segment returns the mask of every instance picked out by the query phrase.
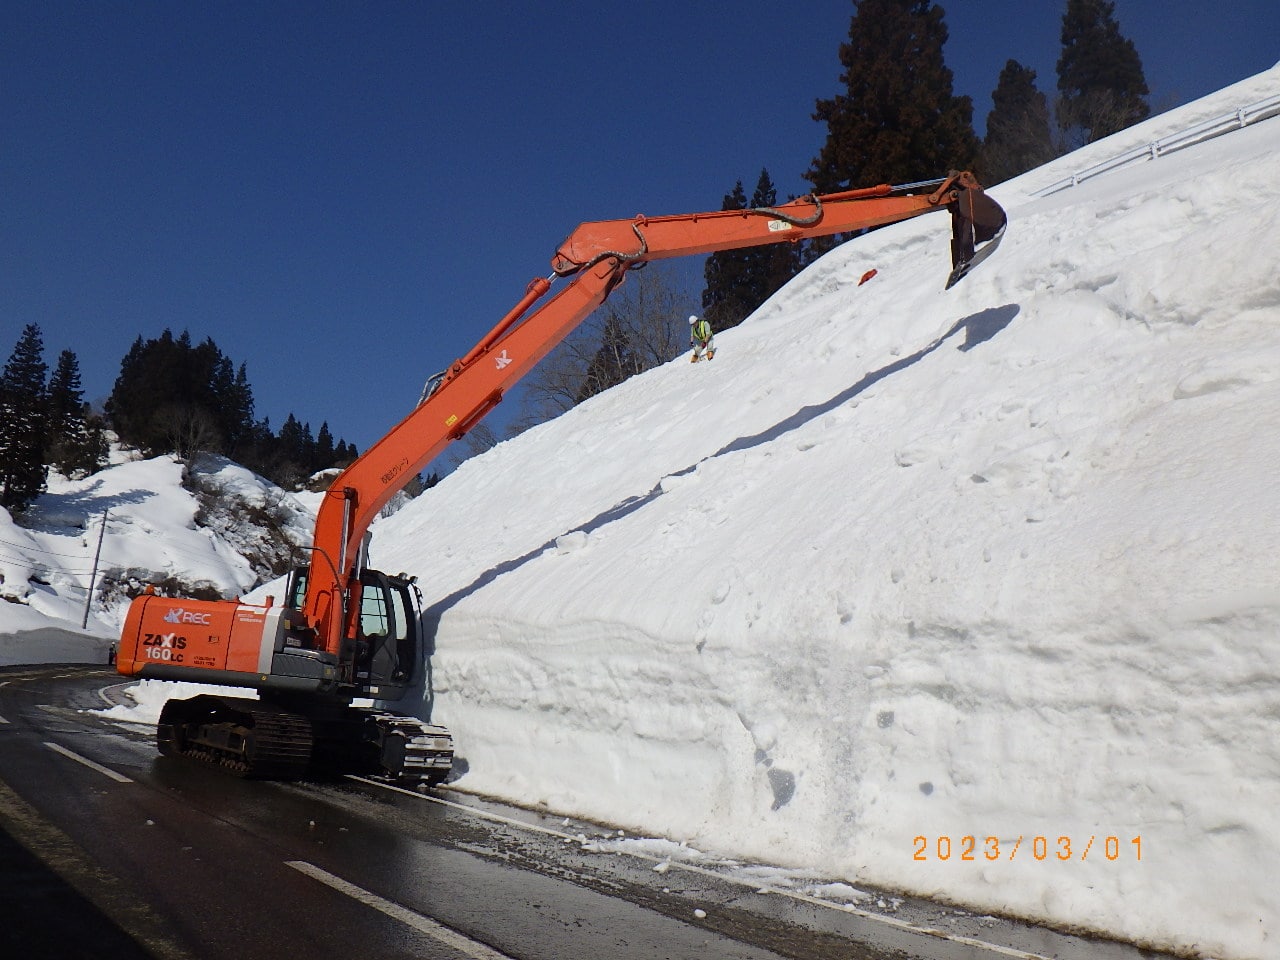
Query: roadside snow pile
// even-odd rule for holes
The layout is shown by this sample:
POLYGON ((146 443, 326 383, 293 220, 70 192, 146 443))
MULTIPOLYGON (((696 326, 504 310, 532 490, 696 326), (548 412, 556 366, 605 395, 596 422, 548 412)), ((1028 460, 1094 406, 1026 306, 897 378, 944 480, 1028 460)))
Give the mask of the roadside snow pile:
MULTIPOLYGON (((1083 162, 1071 156, 992 192, 1011 214, 1000 252, 947 294, 947 221, 933 216, 887 228, 840 247, 788 285, 741 327, 721 334, 715 364, 673 363, 636 378, 471 461, 376 530, 374 565, 420 574, 436 646, 423 712, 452 727, 469 768, 459 787, 695 843, 698 848, 1169 948, 1235 957, 1278 957, 1280 824, 1280 518, 1274 509, 1280 422, 1280 121, 1273 120, 1037 201, 1029 192, 1083 162)), ((1275 69, 1098 147, 1114 151, 1280 89, 1275 69)))
POLYGON ((76 632, 74 628, 64 627, 50 628, 49 624, 56 621, 25 606, 11 603, 0 603, 0 666, 58 663, 80 663, 106 665, 110 643, 107 638, 76 632))
POLYGON ((170 699, 183 699, 199 695, 228 696, 257 700, 257 692, 249 689, 190 683, 152 680, 143 680, 126 688, 125 696, 131 702, 92 712, 105 718, 134 724, 154 726, 158 721, 165 702, 170 699))

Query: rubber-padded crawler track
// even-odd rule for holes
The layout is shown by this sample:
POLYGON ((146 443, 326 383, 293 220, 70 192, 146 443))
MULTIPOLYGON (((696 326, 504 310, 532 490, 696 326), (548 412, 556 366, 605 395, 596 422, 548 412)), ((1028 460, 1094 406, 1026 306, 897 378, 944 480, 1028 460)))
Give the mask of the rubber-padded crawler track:
POLYGON ((313 774, 324 776, 359 774, 406 786, 436 786, 449 776, 453 758, 452 734, 444 727, 397 714, 342 705, 318 706, 307 712, 271 701, 206 695, 166 702, 157 725, 157 745, 161 754, 193 760, 241 777, 260 779, 297 779, 313 774))
POLYGON ((205 695, 183 700, 170 700, 164 706, 157 727, 157 745, 162 754, 181 757, 217 767, 236 776, 263 779, 294 779, 306 774, 311 759, 313 740, 311 722, 304 716, 261 701, 205 695))

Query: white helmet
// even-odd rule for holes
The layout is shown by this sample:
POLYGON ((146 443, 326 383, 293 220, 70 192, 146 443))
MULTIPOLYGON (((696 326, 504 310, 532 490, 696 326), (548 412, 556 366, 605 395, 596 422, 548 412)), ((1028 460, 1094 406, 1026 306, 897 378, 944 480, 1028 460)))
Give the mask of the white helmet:
POLYGON ((695 324, 698 320, 697 315, 691 315, 689 318, 689 324, 695 324))

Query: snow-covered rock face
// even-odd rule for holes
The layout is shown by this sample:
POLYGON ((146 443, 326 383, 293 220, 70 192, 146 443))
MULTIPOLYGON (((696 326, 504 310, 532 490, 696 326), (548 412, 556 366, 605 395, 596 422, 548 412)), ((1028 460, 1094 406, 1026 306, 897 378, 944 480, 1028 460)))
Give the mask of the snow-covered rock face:
POLYGON ((38 544, 29 532, 15 524, 6 509, 0 507, 0 543, 4 550, 0 553, 0 598, 15 603, 21 602, 30 594, 30 584, 34 563, 33 557, 37 552, 38 544))
MULTIPOLYGON (((1029 191, 1083 164, 1070 157, 993 191, 1011 215, 1002 250, 956 288, 942 293, 948 258, 946 219, 929 217, 879 231, 835 250, 778 294, 741 327, 721 334, 716 365, 670 363, 472 461, 377 530, 374 561, 421 576, 435 633, 431 704, 470 764, 463 786, 761 859, 1159 944, 1236 956, 1279 955, 1280 897, 1267 880, 1280 852, 1280 711, 1279 707, 1280 522, 1272 505, 1280 458, 1280 307, 1279 121, 1271 121, 1039 200, 1029 191)), ((1135 143, 1280 90, 1275 70, 1119 138, 1135 143)))
POLYGON ((287 544, 309 542, 314 513, 303 504, 244 468, 220 458, 209 458, 192 469, 202 493, 194 494, 182 485, 183 466, 173 457, 137 460, 116 456, 110 468, 80 481, 51 476, 48 492, 36 501, 19 526, 0 508, 0 598, 20 603, 64 626, 81 627, 91 577, 94 582, 94 601, 89 607, 88 631, 104 636, 116 635, 124 615, 120 585, 170 581, 228 596, 244 593, 267 576, 266 564, 289 552, 287 544), (104 585, 111 602, 103 605, 104 585))

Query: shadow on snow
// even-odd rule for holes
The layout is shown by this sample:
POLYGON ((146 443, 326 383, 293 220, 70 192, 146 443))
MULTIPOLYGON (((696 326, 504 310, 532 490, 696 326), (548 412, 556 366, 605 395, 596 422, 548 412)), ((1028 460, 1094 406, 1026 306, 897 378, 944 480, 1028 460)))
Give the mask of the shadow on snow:
MULTIPOLYGON (((867 374, 857 382, 826 401, 804 407, 766 430, 753 435, 737 438, 702 460, 666 476, 682 476, 692 473, 702 463, 723 455, 750 449, 774 441, 847 403, 875 384, 923 359, 960 331, 965 331, 965 340, 956 348, 966 352, 988 341, 1008 326, 1021 310, 1015 303, 987 309, 959 320, 944 334, 931 343, 912 354, 867 374)), ((430 657, 434 654, 438 629, 443 615, 457 603, 552 548, 560 534, 521 556, 503 562, 485 571, 470 583, 426 607, 423 612, 422 624, 428 667, 426 698, 429 705, 434 698, 429 679, 430 657)), ((627 498, 570 531, 590 534, 639 510, 662 494, 661 480, 648 493, 627 498)))

